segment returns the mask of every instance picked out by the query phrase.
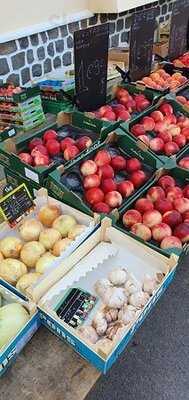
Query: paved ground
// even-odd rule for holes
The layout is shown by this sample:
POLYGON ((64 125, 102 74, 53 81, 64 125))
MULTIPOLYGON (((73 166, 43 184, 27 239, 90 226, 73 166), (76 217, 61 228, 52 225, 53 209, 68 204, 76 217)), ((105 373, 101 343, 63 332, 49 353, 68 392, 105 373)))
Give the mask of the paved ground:
POLYGON ((135 336, 133 341, 129 346, 127 350, 106 377, 100 377, 97 383, 88 395, 86 400, 189 400, 189 256, 180 267, 175 280, 161 300, 135 336))

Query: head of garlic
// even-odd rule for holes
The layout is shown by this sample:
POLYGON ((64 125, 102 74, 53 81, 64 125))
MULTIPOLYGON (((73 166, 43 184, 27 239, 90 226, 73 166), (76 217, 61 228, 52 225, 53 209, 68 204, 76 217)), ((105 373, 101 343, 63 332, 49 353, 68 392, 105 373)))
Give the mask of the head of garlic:
POLYGON ((106 355, 110 353, 112 350, 112 341, 109 339, 105 337, 104 337, 100 339, 99 339, 95 346, 97 351, 100 352, 100 351, 106 355))
POLYGON ((108 326, 107 321, 103 312, 102 311, 98 311, 94 317, 92 323, 93 329, 94 327, 96 331, 99 337, 104 335, 106 331, 108 326))
POLYGON ((136 308, 131 305, 124 305, 120 311, 119 312, 118 316, 118 320, 120 320, 126 325, 130 324, 130 323, 134 322, 134 321, 136 317, 136 308))
POLYGON ((100 279, 96 282, 94 287, 96 292, 99 297, 102 297, 107 289, 112 287, 112 285, 108 279, 104 278, 100 279))
POLYGON ((124 288, 113 287, 109 287, 104 293, 102 297, 103 303, 110 308, 116 309, 120 309, 127 300, 127 298, 125 294, 124 288))
POLYGON ((132 294, 129 298, 129 304, 132 305, 137 308, 143 308, 148 301, 150 297, 148 293, 144 292, 142 290, 132 294))
POLYGON ((109 273, 108 277, 110 282, 115 286, 123 286, 126 281, 128 275, 126 270, 120 268, 116 268, 109 273))
POLYGON ((98 340, 98 336, 96 330, 91 326, 82 326, 77 329, 77 331, 80 335, 84 341, 90 342, 91 344, 95 344, 98 340))
POLYGON ((141 290, 142 290, 142 285, 132 274, 126 282, 124 286, 125 288, 126 295, 129 296, 132 294, 133 294, 141 290))
POLYGON ((147 274, 146 274, 144 278, 143 285, 143 291, 149 293, 147 294, 152 295, 155 290, 157 287, 157 283, 156 279, 152 277, 147 274))
POLYGON ((120 328, 121 329, 123 327, 123 323, 121 321, 117 321, 114 323, 110 324, 106 332, 106 338, 110 339, 108 340, 113 340, 117 334, 120 328))
POLYGON ((105 308, 104 313, 104 315, 108 324, 116 321, 118 317, 118 309, 114 308, 116 309, 108 308, 109 307, 105 308))

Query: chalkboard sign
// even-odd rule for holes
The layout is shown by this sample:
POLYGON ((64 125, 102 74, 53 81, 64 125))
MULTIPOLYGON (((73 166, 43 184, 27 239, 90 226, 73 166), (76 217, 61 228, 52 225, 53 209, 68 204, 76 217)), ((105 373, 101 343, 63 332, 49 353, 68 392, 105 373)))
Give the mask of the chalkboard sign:
POLYGON ((23 216, 28 214, 33 209, 34 205, 33 201, 29 192, 25 184, 23 184, 18 187, 9 193, 1 199, 0 200, 0 212, 11 227, 13 227, 20 221, 23 216))
POLYGON ((154 34, 156 22, 156 18, 157 8, 152 8, 133 14, 132 19, 131 32, 130 49, 129 70, 129 74, 132 81, 140 80, 143 77, 147 75, 151 72, 152 56, 153 52, 154 34))
POLYGON ((173 5, 170 34, 169 49, 169 59, 172 60, 177 58, 184 53, 187 49, 187 36, 188 32, 189 16, 189 0, 177 0, 173 5))
POLYGON ((82 30, 76 31, 74 34, 74 47, 75 69, 75 77, 76 99, 78 107, 81 111, 93 111, 106 103, 107 77, 108 52, 109 30, 109 24, 103 24, 101 25, 82 30))

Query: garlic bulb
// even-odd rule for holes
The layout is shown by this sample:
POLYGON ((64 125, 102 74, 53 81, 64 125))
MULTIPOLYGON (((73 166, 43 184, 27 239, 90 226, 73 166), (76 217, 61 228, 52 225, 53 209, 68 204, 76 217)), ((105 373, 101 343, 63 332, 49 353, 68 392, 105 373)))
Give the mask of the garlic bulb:
POLYGON ((120 320, 126 325, 127 325, 135 320, 136 316, 136 309, 131 305, 124 305, 124 307, 119 311, 118 318, 120 320))
POLYGON ((110 325, 109 326, 106 332, 106 337, 111 340, 113 340, 119 329, 122 328, 123 325, 121 321, 118 321, 110 325))
POLYGON ((108 276, 110 282, 115 286, 121 286, 125 283, 127 278, 127 274, 126 270, 119 268, 118 268, 111 271, 108 276))
POLYGON ((118 316, 118 309, 110 309, 112 308, 108 309, 109 308, 105 309, 104 313, 106 320, 108 323, 115 322, 117 320, 118 316))
POLYGON ((94 344, 98 341, 98 336, 96 330, 91 326, 83 326, 79 328, 78 327, 77 331, 82 337, 82 339, 91 343, 94 344))
POLYGON ((157 284, 156 279, 152 277, 147 274, 146 274, 144 278, 143 285, 143 291, 149 293, 147 294, 152 295, 157 286, 157 284))
POLYGON ((145 292, 141 291, 140 291, 138 292, 137 292, 133 294, 129 297, 129 304, 132 305, 137 308, 141 308, 144 307, 147 302, 148 302, 149 298, 149 294, 145 292))
POLYGON ((142 286, 140 282, 136 280, 136 279, 132 274, 131 277, 126 281, 125 286, 125 291, 127 296, 131 296, 130 295, 139 291, 142 290, 142 286))
POLYGON ((99 336, 100 336, 104 335, 106 331, 108 326, 104 313, 100 311, 98 311, 93 320, 92 323, 93 329, 94 327, 96 331, 99 336))
POLYGON ((109 307, 110 308, 120 309, 127 300, 125 293, 123 288, 113 287, 109 287, 105 292, 102 297, 103 303, 109 307))
POLYGON ((99 297, 102 297, 106 290, 107 289, 111 287, 112 287, 112 285, 108 279, 104 278, 105 279, 101 279, 97 281, 94 287, 96 292, 99 297))

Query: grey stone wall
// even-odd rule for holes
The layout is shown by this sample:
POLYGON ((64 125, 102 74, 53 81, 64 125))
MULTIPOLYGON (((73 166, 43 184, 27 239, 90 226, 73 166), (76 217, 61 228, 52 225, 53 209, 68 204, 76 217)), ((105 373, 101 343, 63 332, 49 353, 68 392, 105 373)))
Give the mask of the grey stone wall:
MULTIPOLYGON (((19 85, 24 85, 33 79, 42 77, 43 75, 61 67, 67 67, 73 63, 73 32, 77 30, 103 23, 110 22, 110 47, 117 47, 123 45, 129 45, 129 40, 131 16, 136 9, 118 14, 97 14, 89 19, 64 25, 53 29, 16 40, 10 41, 6 43, 0 44, 0 82, 11 81, 19 85)), ((169 19, 171 15, 172 5, 174 0, 160 0, 146 6, 137 8, 137 12, 145 7, 149 8, 153 5, 158 5, 158 11, 157 22, 161 23, 169 19)))

